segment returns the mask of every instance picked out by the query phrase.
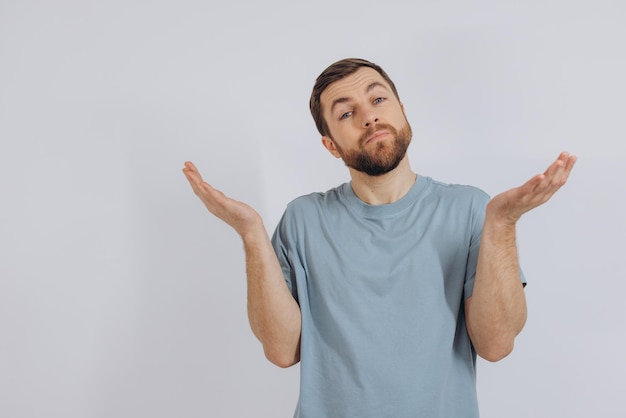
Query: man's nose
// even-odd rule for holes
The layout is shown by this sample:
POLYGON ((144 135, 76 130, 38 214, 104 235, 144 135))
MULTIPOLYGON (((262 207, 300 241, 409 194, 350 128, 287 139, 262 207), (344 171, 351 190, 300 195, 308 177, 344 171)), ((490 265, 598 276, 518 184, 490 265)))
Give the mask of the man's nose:
POLYGON ((376 114, 372 111, 369 112, 369 113, 365 115, 364 122, 364 128, 368 128, 378 123, 378 118, 376 114))

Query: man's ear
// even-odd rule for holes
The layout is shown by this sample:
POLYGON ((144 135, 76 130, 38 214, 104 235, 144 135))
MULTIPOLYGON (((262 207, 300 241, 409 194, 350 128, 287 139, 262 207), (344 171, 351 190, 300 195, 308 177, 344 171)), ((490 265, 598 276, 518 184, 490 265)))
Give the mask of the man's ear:
POLYGON ((337 158, 340 158, 340 155, 334 142, 330 137, 326 135, 322 137, 322 143, 327 150, 334 156, 337 158))

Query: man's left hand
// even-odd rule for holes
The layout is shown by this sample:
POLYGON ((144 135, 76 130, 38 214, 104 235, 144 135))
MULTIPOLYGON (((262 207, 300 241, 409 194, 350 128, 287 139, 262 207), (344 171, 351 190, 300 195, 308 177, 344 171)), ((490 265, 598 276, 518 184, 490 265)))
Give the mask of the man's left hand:
POLYGON ((489 202, 487 209, 487 215, 491 217, 499 223, 511 225, 515 224, 523 214, 541 205, 546 202, 565 184, 577 158, 567 152, 562 152, 556 161, 550 165, 546 171, 542 174, 538 174, 521 186, 507 191, 497 195, 489 202))

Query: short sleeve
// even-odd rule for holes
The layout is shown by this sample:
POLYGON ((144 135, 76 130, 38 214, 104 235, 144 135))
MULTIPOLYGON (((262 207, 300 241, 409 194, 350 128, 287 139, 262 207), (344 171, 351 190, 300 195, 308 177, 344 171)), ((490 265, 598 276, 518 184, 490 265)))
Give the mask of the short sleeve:
POLYGON ((481 191, 472 201, 471 208, 470 240, 469 245, 465 279, 464 288, 464 301, 472 295, 475 281, 480 243, 485 216, 486 207, 490 197, 485 193, 481 191))
POLYGON ((290 229, 288 220, 289 216, 286 210, 281 218, 273 234, 271 241, 282 271, 286 283, 293 297, 298 301, 297 289, 295 277, 295 271, 292 262, 292 258, 294 242, 290 229))
MULTIPOLYGON (((482 192, 483 197, 474 201, 472 205, 472 215, 471 234, 466 271, 466 275, 464 287, 464 300, 467 300, 472 294, 475 281, 477 266, 478 256, 487 203, 488 203, 490 198, 486 193, 482 192)), ((526 286, 526 279, 521 267, 518 266, 521 281, 524 287, 526 286)))

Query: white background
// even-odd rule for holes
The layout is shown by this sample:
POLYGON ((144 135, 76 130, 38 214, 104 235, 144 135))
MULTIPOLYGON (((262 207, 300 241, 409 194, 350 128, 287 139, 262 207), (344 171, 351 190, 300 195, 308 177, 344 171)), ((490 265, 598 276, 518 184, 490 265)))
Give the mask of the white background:
POLYGON ((203 209, 180 171, 185 160, 195 161, 207 180, 234 197, 252 204, 263 216, 271 233, 287 202, 301 194, 325 190, 348 180, 347 170, 323 149, 307 108, 313 79, 329 64, 344 57, 363 57, 382 65, 396 83, 415 134, 409 153, 414 170, 446 182, 472 184, 494 194, 518 185, 547 167, 563 149, 580 157, 568 184, 546 205, 525 216, 519 224, 519 252, 528 281, 529 320, 512 355, 496 364, 479 361, 479 392, 482 417, 626 417, 624 296, 625 176, 623 143, 626 138, 626 7, 623 1, 380 1, 252 2, 114 0, 105 2, 0 0, 0 416, 13 418, 180 417, 290 417, 298 394, 298 366, 282 371, 266 361, 247 324, 243 254, 239 236, 203 209))

